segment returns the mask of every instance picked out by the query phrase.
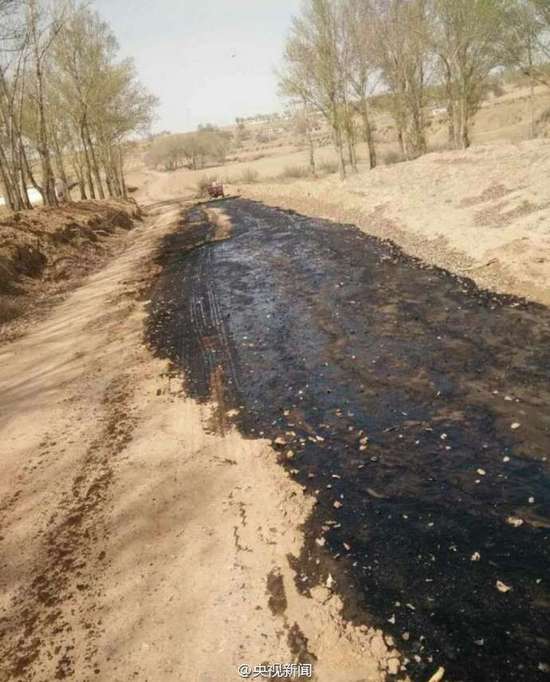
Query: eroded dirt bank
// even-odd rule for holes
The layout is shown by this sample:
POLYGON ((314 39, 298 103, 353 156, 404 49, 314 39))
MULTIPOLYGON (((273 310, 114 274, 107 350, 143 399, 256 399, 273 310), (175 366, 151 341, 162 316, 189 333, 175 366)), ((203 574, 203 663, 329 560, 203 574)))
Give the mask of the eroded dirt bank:
POLYGON ((86 201, 66 203, 57 208, 40 207, 33 210, 4 214, 0 222, 0 342, 20 334, 31 316, 35 317, 38 311, 61 294, 78 285, 83 277, 104 265, 109 257, 122 250, 128 232, 141 217, 141 210, 135 202, 118 200, 86 201))
MULTIPOLYGON (((398 671, 401 653, 379 628, 355 627, 340 618, 341 600, 325 584, 304 595, 289 558, 298 560, 305 540, 299 528, 307 519, 312 501, 278 464, 270 442, 265 438, 244 439, 217 403, 187 396, 166 359, 154 359, 143 343, 157 248, 177 228, 184 202, 163 198, 129 236, 125 251, 94 275, 24 337, 2 347, 0 354, 0 680, 46 682, 57 679, 109 682, 147 681, 224 682, 239 679, 239 664, 312 662, 318 682, 382 681, 386 670, 398 671)), ((228 236, 228 224, 220 219, 215 226, 205 223, 205 236, 220 243, 228 236)))
POLYGON ((399 249, 355 229, 237 199, 220 202, 233 227, 221 237, 200 211, 191 211, 188 225, 165 238, 160 260, 163 270, 154 293, 147 337, 157 353, 183 372, 185 392, 202 404, 216 403, 209 425, 216 434, 236 426, 250 442, 270 438, 290 476, 309 492, 314 505, 305 525, 306 541, 298 560, 292 560, 300 592, 306 596, 327 585, 343 599, 345 616, 356 624, 376 625, 396 641, 406 657, 400 661, 413 680, 427 680, 441 664, 449 681, 545 680, 550 666, 548 568, 550 556, 550 491, 547 460, 550 450, 550 313, 548 308, 478 289, 473 282, 407 257, 399 249))

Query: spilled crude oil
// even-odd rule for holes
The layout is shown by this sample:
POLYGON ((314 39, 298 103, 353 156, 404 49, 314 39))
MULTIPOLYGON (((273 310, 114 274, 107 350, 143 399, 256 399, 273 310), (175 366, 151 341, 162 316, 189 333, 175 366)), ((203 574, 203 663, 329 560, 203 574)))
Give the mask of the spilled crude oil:
POLYGON ((229 238, 209 244, 212 229, 199 209, 192 210, 179 230, 165 240, 159 259, 164 268, 154 288, 147 335, 152 347, 182 370, 188 395, 200 401, 216 400, 222 415, 238 413, 232 420, 246 436, 278 439, 279 459, 318 501, 306 528, 306 546, 296 564, 298 586, 304 592, 330 575, 343 598, 346 618, 380 626, 406 655, 406 671, 413 680, 426 680, 440 664, 446 668, 446 680, 465 682, 550 679, 550 490, 547 467, 550 456, 550 309, 480 290, 471 282, 407 257, 395 246, 364 235, 358 229, 268 208, 255 202, 235 199, 220 203, 234 224, 229 238))

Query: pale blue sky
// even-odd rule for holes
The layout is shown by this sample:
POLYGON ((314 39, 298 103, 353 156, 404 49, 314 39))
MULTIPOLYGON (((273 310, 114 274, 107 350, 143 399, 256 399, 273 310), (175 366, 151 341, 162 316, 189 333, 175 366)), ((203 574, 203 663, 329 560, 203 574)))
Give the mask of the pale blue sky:
POLYGON ((300 6, 299 0, 94 0, 95 7, 110 24, 120 43, 122 56, 134 56, 142 82, 160 98, 159 116, 154 126, 155 130, 183 131, 193 129, 200 123, 230 123, 236 116, 270 112, 281 109, 273 69, 279 65, 285 36, 292 16, 300 6))

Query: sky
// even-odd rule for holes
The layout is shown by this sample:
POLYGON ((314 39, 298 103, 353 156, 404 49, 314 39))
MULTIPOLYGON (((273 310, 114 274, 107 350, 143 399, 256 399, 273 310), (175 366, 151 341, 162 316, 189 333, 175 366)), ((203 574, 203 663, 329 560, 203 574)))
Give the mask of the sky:
POLYGON ((225 124, 233 122, 235 117, 280 111, 282 104, 277 94, 277 84, 274 70, 280 63, 285 38, 292 16, 299 10, 300 0, 94 0, 93 4, 102 17, 110 24, 120 44, 122 57, 134 57, 141 82, 160 99, 157 119, 152 127, 154 131, 182 132, 195 129, 201 123, 225 124))

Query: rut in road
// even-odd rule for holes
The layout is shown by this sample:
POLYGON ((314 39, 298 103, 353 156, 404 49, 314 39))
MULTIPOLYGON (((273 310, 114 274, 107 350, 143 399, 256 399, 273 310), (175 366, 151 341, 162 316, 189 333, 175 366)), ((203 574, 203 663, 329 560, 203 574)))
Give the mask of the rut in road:
POLYGON ((355 228, 272 209, 255 202, 233 199, 220 202, 234 227, 224 241, 208 242, 214 231, 199 208, 191 212, 178 231, 167 238, 159 258, 164 267, 153 292, 147 339, 159 354, 183 372, 186 391, 199 402, 216 401, 217 424, 234 423, 247 437, 279 438, 279 460, 318 501, 305 529, 306 540, 302 555, 294 560, 298 584, 305 593, 330 575, 343 598, 346 618, 379 626, 395 638, 407 658, 406 668, 413 679, 426 679, 439 664, 446 668, 448 680, 546 680, 550 664, 550 513, 548 462, 550 441, 550 311, 543 307, 478 289, 474 283, 408 257, 392 244, 365 235, 355 228))

